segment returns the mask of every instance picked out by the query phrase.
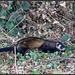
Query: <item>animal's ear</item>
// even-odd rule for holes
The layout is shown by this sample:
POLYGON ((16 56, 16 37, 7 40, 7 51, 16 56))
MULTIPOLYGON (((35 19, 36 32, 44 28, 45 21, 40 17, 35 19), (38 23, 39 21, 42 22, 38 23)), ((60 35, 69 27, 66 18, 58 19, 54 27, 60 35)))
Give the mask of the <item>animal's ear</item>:
POLYGON ((60 43, 56 43, 56 46, 60 45, 58 44, 60 43))

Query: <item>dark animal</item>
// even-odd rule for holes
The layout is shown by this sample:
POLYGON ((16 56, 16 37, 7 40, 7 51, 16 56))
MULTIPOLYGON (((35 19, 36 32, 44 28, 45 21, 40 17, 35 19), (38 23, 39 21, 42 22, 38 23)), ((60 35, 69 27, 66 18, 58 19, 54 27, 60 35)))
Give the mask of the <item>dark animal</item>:
MULTIPOLYGON (((52 53, 56 51, 61 51, 59 52, 65 51, 65 47, 61 42, 57 41, 44 39, 37 37, 26 37, 28 38, 24 38, 18 41, 16 45, 16 52, 18 52, 22 54, 23 56, 25 54, 26 50, 31 49, 36 49, 34 48, 40 49, 44 52, 46 52, 50 51, 52 53)), ((0 48, 0 52, 9 51, 10 51, 14 50, 14 46, 9 46, 11 47, 0 48)))

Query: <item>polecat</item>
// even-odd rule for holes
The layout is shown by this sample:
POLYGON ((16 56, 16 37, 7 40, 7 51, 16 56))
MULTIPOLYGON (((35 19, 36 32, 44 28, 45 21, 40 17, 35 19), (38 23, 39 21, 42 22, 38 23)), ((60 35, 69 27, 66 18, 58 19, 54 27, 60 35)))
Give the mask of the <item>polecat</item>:
MULTIPOLYGON (((43 39, 38 37, 26 37, 28 38, 24 38, 18 41, 16 45, 16 52, 18 52, 22 54, 23 56, 25 54, 26 50, 31 49, 36 49, 34 48, 40 49, 44 52, 46 52, 50 51, 52 53, 56 51, 61 51, 59 52, 65 51, 65 47, 62 43, 58 41, 52 40, 43 39)), ((14 46, 9 46, 11 47, 0 48, 0 52, 9 51, 10 51, 14 50, 14 46)))

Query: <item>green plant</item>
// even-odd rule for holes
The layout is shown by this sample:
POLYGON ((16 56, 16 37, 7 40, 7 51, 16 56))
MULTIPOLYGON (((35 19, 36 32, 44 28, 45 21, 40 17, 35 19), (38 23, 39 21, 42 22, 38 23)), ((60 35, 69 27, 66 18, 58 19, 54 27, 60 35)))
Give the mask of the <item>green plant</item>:
POLYGON ((36 60, 38 60, 37 52, 38 51, 34 50, 30 53, 32 59, 35 61, 36 60))
POLYGON ((18 1, 18 2, 15 2, 15 1, 7 1, 7 4, 6 3, 7 7, 3 7, 0 5, 0 16, 1 18, 0 18, 0 25, 3 28, 4 33, 8 33, 10 36, 12 35, 12 36, 18 35, 19 33, 21 33, 21 30, 19 28, 23 26, 23 23, 22 22, 19 25, 17 25, 22 20, 24 15, 26 15, 26 13, 24 12, 21 13, 19 12, 20 9, 17 8, 22 8, 23 10, 28 10, 30 6, 30 5, 28 1, 18 1), (15 12, 19 12, 19 13, 15 13, 15 12), (16 24, 17 26, 15 26, 16 24), (17 5, 15 6, 15 5, 17 5), (20 13, 20 14, 19 13, 20 13), (12 30, 11 29, 12 29, 12 30), (11 31, 10 31, 11 30, 11 31))
POLYGON ((7 57, 10 59, 7 60, 7 64, 14 62, 13 61, 13 57, 9 56, 9 54, 7 54, 7 57))
POLYGON ((33 70, 29 73, 27 74, 39 74, 40 70, 38 68, 37 70, 33 70))
POLYGON ((62 41, 67 41, 69 39, 68 35, 64 35, 59 39, 62 41))
POLYGON ((3 45, 3 47, 7 47, 7 43, 2 43, 3 45))
POLYGON ((25 57, 24 59, 24 56, 21 55, 23 54, 17 53, 16 55, 16 59, 17 58, 21 59, 21 61, 26 61, 25 57))
POLYGON ((54 73, 52 74, 63 74, 63 72, 61 71, 56 70, 52 72, 54 73))
POLYGON ((17 63, 19 66, 23 66, 21 62, 22 61, 17 61, 17 63))
POLYGON ((21 2, 23 1, 19 1, 20 4, 24 10, 28 10, 30 6, 30 5, 27 1, 21 2))
POLYGON ((39 53, 38 56, 44 58, 48 57, 47 56, 47 55, 44 54, 46 53, 39 53))
POLYGON ((57 66, 57 64, 58 66, 60 62, 53 61, 47 65, 49 69, 50 68, 51 69, 55 69, 57 66))

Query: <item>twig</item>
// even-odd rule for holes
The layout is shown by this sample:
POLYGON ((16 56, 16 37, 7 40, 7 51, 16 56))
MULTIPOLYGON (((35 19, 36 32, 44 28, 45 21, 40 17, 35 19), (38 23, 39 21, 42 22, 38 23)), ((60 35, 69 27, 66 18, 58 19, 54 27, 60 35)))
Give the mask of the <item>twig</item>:
POLYGON ((0 25, 0 28, 3 34, 7 37, 12 40, 12 37, 8 36, 5 32, 4 34, 2 27, 0 25))
MULTIPOLYGON (((56 24, 58 25, 64 29, 65 29, 65 27, 59 23, 60 24, 56 24)), ((53 18, 51 19, 54 19, 55 22, 56 20, 48 13, 49 16, 53 18)))
POLYGON ((7 34, 13 30, 15 28, 23 21, 24 21, 25 18, 23 18, 20 22, 11 29, 7 34))
POLYGON ((1 37, 0 40, 3 40, 1 39, 6 40, 8 39, 4 37, 1 37))
POLYGON ((15 66, 16 72, 17 74, 17 70, 16 61, 16 46, 14 46, 15 58, 15 66))
POLYGON ((9 17, 8 21, 10 21, 11 18, 17 13, 18 13, 18 11, 22 8, 20 8, 9 17))
POLYGON ((28 22, 34 24, 32 25, 37 25, 37 23, 31 20, 31 19, 27 13, 26 19, 28 22))
POLYGON ((57 13, 56 12, 57 15, 63 17, 63 18, 68 20, 71 21, 70 19, 57 13))
POLYGON ((52 58, 48 60, 39 60, 43 62, 51 61, 62 60, 75 60, 75 58, 68 58, 60 57, 58 58, 52 58))

